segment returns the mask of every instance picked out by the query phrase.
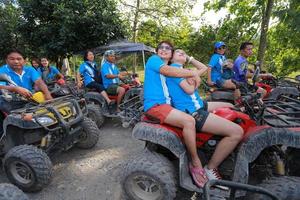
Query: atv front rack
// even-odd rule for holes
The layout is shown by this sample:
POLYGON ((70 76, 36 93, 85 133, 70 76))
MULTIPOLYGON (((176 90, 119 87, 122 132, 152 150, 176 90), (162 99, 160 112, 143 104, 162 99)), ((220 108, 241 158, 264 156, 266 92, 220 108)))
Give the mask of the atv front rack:
POLYGON ((136 95, 129 99, 124 101, 124 102, 119 105, 121 111, 120 115, 122 119, 122 121, 128 123, 128 125, 134 125, 138 122, 140 121, 143 110, 143 104, 140 98, 140 95, 136 95))
POLYGON ((264 101, 265 107, 264 113, 263 116, 263 121, 269 125, 273 127, 286 128, 296 127, 300 127, 300 100, 295 98, 293 98, 286 96, 281 96, 281 100, 270 100, 264 101))

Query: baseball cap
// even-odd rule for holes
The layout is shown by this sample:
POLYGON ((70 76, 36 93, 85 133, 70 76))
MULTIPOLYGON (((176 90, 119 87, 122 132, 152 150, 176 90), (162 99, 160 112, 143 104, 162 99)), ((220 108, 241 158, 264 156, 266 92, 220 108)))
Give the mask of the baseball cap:
POLYGON ((116 55, 116 52, 113 50, 107 50, 106 52, 105 50, 104 56, 116 55))
POLYGON ((220 41, 218 43, 217 41, 214 45, 215 48, 220 48, 222 46, 226 46, 226 44, 224 42, 220 41))

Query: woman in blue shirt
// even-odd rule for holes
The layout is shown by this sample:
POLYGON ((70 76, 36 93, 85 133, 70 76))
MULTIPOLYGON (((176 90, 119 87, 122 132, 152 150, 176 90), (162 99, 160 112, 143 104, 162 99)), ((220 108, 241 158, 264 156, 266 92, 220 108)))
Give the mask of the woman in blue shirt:
POLYGON ((85 52, 84 57, 84 62, 80 65, 79 69, 79 73, 77 73, 77 78, 78 82, 77 85, 80 89, 81 85, 82 87, 81 76, 83 77, 83 82, 85 87, 92 89, 96 89, 104 98, 107 102, 109 104, 111 104, 112 101, 109 98, 102 83, 101 77, 100 70, 98 70, 97 65, 94 61, 94 56, 93 52, 88 50, 88 51, 85 52))
MULTIPOLYGON (((177 109, 190 114, 194 116, 196 120, 196 132, 202 132, 200 131, 211 133, 217 135, 223 136, 223 139, 219 142, 213 155, 211 159, 208 163, 204 168, 207 176, 209 180, 214 179, 221 179, 221 177, 219 176, 217 168, 223 161, 235 148, 238 144, 242 138, 243 134, 243 129, 238 125, 226 119, 220 117, 210 112, 214 110, 219 107, 233 107, 233 105, 228 103, 218 102, 206 102, 202 100, 198 93, 197 89, 193 84, 189 84, 188 80, 182 78, 168 77, 167 80, 167 85, 169 89, 171 98, 172 105, 177 109)), ((178 68, 182 68, 186 62, 187 56, 183 50, 178 49, 174 52, 171 66, 178 68)), ((206 69, 206 66, 194 59, 190 62, 194 65, 199 65, 206 69)))
POLYGON ((226 59, 225 54, 226 50, 226 46, 224 42, 220 41, 221 42, 216 42, 214 46, 214 53, 211 58, 208 65, 208 77, 207 81, 208 85, 213 86, 215 85, 219 88, 233 89, 236 90, 235 92, 235 96, 237 99, 240 95, 240 93, 236 86, 231 80, 232 79, 225 80, 227 79, 222 78, 223 69, 226 59))
POLYGON ((48 58, 44 57, 43 57, 40 59, 41 65, 37 70, 41 76, 42 78, 46 83, 65 78, 63 76, 55 66, 50 66, 49 63, 48 58))

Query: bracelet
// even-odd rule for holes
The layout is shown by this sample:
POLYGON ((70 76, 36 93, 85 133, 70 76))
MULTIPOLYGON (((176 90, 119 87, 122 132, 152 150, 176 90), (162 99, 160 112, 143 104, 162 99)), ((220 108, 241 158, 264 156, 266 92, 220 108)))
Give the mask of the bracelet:
POLYGON ((188 64, 193 60, 191 59, 195 59, 192 57, 193 56, 189 57, 188 64))

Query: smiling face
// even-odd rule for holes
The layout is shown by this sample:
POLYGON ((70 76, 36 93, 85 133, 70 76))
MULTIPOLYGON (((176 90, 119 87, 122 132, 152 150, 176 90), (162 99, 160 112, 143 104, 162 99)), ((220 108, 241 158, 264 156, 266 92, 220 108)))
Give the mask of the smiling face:
POLYGON ((216 52, 221 55, 224 55, 226 51, 226 45, 225 47, 224 45, 216 49, 216 52))
POLYGON ((182 50, 180 49, 178 49, 174 51, 172 59, 172 63, 176 63, 183 64, 186 62, 187 57, 186 53, 182 50))
POLYGON ((24 64, 25 64, 25 61, 22 55, 16 52, 13 52, 9 54, 8 55, 6 59, 6 63, 14 70, 18 70, 22 69, 24 64))
POLYGON ((94 60, 94 56, 93 52, 88 52, 86 57, 88 61, 93 62, 94 60))
POLYGON ((33 67, 38 68, 39 67, 39 63, 37 61, 33 60, 32 59, 31 63, 33 67))
POLYGON ((44 67, 48 67, 49 63, 50 62, 46 59, 48 58, 41 58, 41 65, 44 67))
POLYGON ((167 43, 163 43, 159 45, 157 49, 157 55, 163 59, 163 60, 168 61, 172 58, 172 52, 173 48, 168 44, 167 43))

